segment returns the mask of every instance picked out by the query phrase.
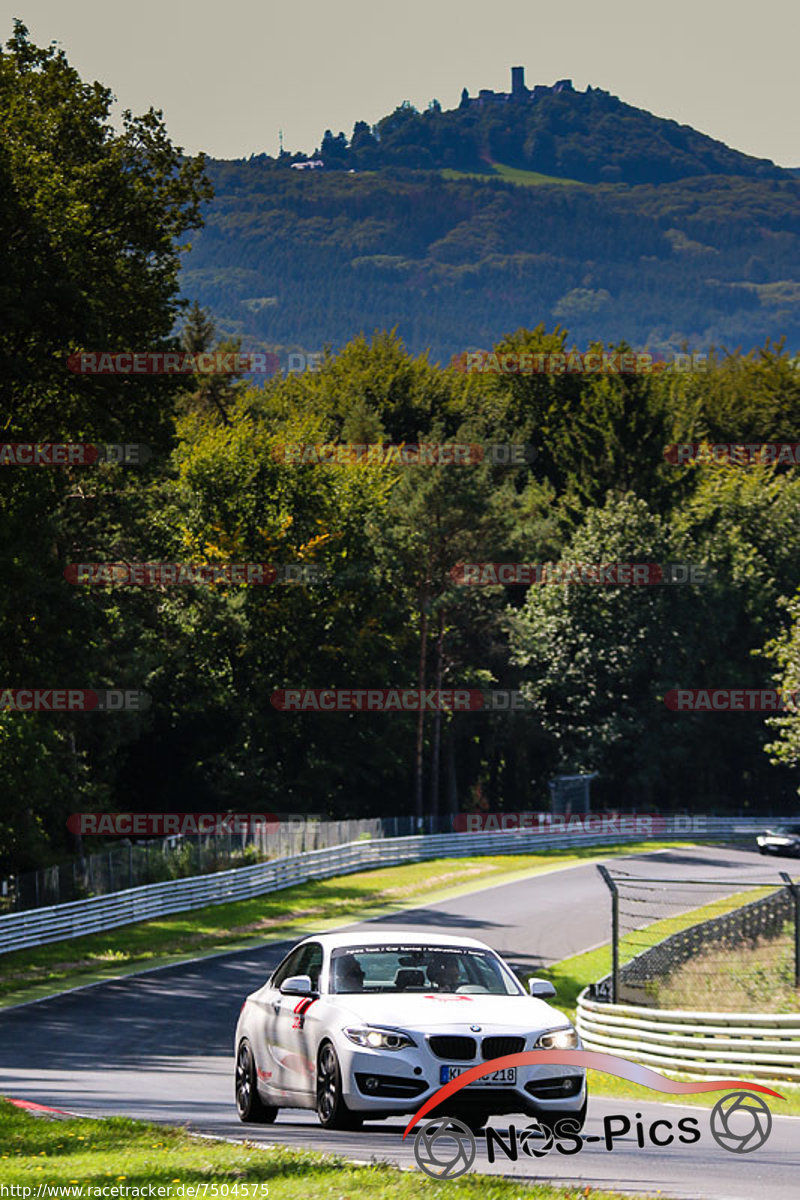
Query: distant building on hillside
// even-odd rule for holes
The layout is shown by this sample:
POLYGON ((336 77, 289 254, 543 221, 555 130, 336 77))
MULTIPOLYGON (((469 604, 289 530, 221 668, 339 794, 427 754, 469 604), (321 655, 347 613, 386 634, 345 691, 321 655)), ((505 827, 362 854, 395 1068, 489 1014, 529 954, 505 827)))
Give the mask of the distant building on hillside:
POLYGON ((325 163, 321 160, 308 160, 291 164, 291 169, 304 170, 312 170, 324 168, 325 163))
POLYGON ((551 86, 535 85, 533 89, 527 88, 524 81, 524 66, 513 66, 511 70, 511 89, 510 93, 496 92, 490 89, 480 89, 477 98, 470 98, 467 89, 463 89, 460 106, 477 105, 481 107, 486 103, 503 104, 514 101, 515 103, 535 101, 545 95, 573 91, 572 79, 561 79, 551 86))

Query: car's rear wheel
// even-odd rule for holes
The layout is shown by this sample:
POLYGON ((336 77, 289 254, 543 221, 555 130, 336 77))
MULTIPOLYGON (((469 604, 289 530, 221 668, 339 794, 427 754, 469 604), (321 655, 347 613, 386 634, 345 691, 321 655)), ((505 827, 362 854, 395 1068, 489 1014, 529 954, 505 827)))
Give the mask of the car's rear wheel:
POLYGON ((274 1123, 279 1108, 264 1104, 257 1090, 256 1071, 253 1053, 248 1040, 242 1039, 237 1054, 235 1073, 235 1095, 237 1111, 241 1121, 247 1123, 274 1123))
POLYGON ((359 1128, 364 1118, 348 1109, 343 1098, 342 1089, 341 1067, 334 1047, 331 1042, 326 1042, 320 1047, 317 1064, 317 1100, 316 1109, 320 1123, 325 1129, 340 1130, 351 1130, 359 1128))

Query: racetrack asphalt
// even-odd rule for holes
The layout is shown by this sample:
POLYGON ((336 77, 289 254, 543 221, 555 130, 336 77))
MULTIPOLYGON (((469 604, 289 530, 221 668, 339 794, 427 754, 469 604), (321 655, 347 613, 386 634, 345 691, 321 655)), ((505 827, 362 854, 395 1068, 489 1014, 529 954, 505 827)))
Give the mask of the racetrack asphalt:
MULTIPOLYGON (((282 1110, 273 1126, 241 1126, 233 1105, 232 1036, 243 997, 258 987, 290 946, 283 941, 104 983, 0 1012, 0 1094, 87 1115, 119 1114, 191 1127, 201 1133, 336 1152, 358 1160, 383 1159, 414 1168, 413 1136, 401 1141, 408 1117, 368 1124, 358 1133, 323 1132, 313 1112, 282 1110)), ((775 1120, 769 1142, 751 1155, 734 1154, 719 1147, 709 1134, 709 1111, 658 1099, 646 1103, 591 1096, 585 1135, 599 1139, 569 1158, 554 1151, 544 1157, 488 1162, 480 1138, 474 1170, 537 1180, 580 1181, 581 1185, 702 1200, 796 1199, 800 1161, 800 1119, 780 1117, 780 1101, 769 1100, 775 1120), (697 1116, 701 1133, 699 1143, 639 1148, 633 1131, 637 1112, 647 1128, 653 1120, 697 1116), (602 1140, 604 1116, 627 1114, 633 1130, 607 1151, 602 1140)), ((464 934, 487 942, 511 962, 532 971, 609 939, 609 895, 594 865, 581 865, 524 880, 484 888, 449 900, 344 928, 390 927, 464 934)), ((669 879, 719 879, 719 889, 707 887, 687 901, 687 908, 739 889, 743 880, 775 880, 784 865, 741 850, 701 847, 614 858, 614 867, 669 879)), ((503 1130, 510 1118, 495 1118, 491 1124, 503 1130)))

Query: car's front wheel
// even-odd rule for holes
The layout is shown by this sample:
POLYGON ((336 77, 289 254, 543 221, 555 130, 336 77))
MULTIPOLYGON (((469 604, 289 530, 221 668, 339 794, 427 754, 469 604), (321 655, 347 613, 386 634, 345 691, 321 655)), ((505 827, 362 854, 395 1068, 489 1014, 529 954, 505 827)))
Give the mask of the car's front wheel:
POLYGON ((247 1123, 273 1123, 278 1113, 278 1107, 266 1105, 262 1100, 257 1089, 255 1061, 249 1042, 244 1038, 238 1048, 235 1072, 235 1095, 237 1111, 241 1121, 247 1123))
POLYGON ((585 1123, 587 1112, 587 1100, 585 1099, 580 1109, 576 1111, 551 1111, 538 1117, 539 1124, 551 1130, 557 1135, 559 1131, 559 1123, 563 1121, 572 1123, 565 1127, 565 1132, 574 1133, 580 1133, 585 1123))
POLYGON ((320 1123, 325 1129, 338 1130, 352 1130, 361 1127, 363 1117, 348 1109, 343 1098, 341 1068, 334 1046, 330 1042, 326 1042, 320 1047, 317 1064, 317 1098, 316 1109, 320 1123))

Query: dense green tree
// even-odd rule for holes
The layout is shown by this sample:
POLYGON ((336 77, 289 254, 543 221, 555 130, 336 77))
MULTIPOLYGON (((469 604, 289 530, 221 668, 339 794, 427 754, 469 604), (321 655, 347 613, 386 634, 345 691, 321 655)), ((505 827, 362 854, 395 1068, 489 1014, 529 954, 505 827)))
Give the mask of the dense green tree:
MULTIPOLYGON (((784 697, 785 712, 767 720, 767 724, 773 731, 773 736, 765 748, 773 764, 796 768, 800 762, 800 593, 793 596, 785 605, 788 623, 778 636, 765 646, 763 654, 771 660, 776 670, 773 678, 784 697)), ((800 795, 800 784, 796 789, 800 795)))
MULTIPOLYGON (((108 121, 113 96, 102 84, 84 84, 61 50, 34 46, 19 21, 0 57, 0 266, 0 354, 4 363, 0 392, 4 439, 11 442, 147 443, 154 456, 151 468, 122 468, 111 465, 31 468, 3 465, 0 469, 0 558, 6 585, 0 598, 1 670, 5 687, 141 687, 142 670, 137 655, 137 616, 67 583, 62 572, 70 562, 92 562, 113 555, 143 520, 143 493, 132 494, 158 467, 158 456, 170 447, 173 382, 148 376, 94 377, 68 369, 67 357, 78 351, 156 350, 175 347, 171 332, 180 303, 178 293, 179 239, 200 222, 200 203, 210 195, 201 160, 188 160, 169 141, 159 113, 122 114, 122 133, 115 134, 108 121)), ((146 718, 127 713, 115 718, 40 713, 27 717, 11 711, 3 715, 0 762, 6 784, 0 863, 19 866, 65 848, 67 812, 110 801, 120 749, 135 740, 146 718)))

